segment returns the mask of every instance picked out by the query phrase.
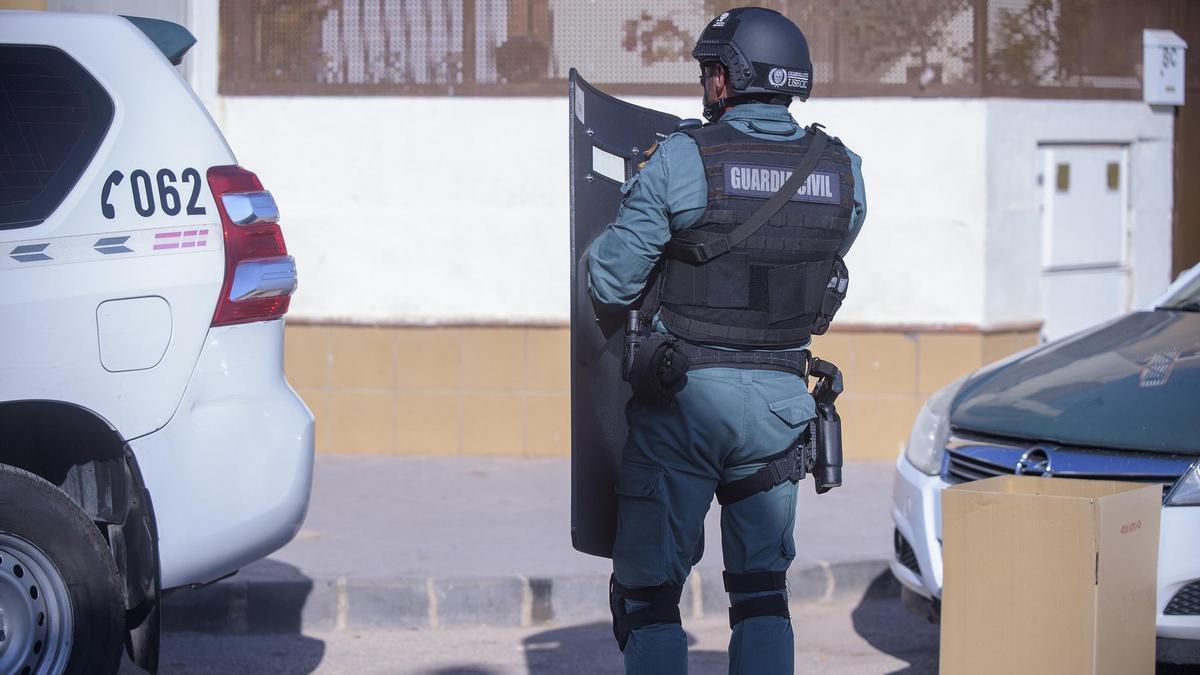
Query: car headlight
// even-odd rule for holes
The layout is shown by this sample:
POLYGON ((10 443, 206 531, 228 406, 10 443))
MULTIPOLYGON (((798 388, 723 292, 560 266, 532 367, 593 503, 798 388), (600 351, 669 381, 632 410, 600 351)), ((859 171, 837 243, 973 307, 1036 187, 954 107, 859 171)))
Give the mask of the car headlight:
POLYGON ((1168 506, 1200 506, 1200 461, 1197 461, 1177 482, 1169 494, 1166 504, 1168 506))
POLYGON ((964 376, 939 390, 929 397, 916 417, 905 452, 905 457, 916 468, 929 475, 936 475, 940 473, 945 447, 949 434, 949 416, 951 403, 968 377, 964 376))

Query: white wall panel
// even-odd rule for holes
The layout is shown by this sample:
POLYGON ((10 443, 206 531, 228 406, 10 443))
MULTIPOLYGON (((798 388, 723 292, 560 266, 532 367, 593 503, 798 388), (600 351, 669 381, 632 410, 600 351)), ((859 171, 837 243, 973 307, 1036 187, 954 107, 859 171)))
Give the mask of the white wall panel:
MULTIPOLYGON (((293 315, 305 318, 411 322, 484 321, 566 321, 568 308, 568 264, 567 106, 564 98, 225 97, 218 117, 242 164, 257 172, 279 200, 289 244, 300 265, 301 287, 294 300, 293 315)), ((869 209, 866 228, 851 254, 851 294, 843 314, 845 321, 901 323, 978 323, 983 320, 982 251, 986 212, 983 102, 962 100, 844 99, 793 105, 793 112, 804 122, 818 119, 862 156, 869 209), (949 141, 937 142, 933 135, 940 131, 949 141)), ((699 115, 698 98, 640 98, 637 103, 690 117, 699 115)))

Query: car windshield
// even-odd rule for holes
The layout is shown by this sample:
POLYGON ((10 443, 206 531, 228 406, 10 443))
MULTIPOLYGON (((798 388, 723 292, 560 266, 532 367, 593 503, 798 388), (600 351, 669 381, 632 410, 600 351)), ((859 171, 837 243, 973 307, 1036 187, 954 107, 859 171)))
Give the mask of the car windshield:
POLYGON ((1192 311, 1200 311, 1200 274, 1196 274, 1167 298, 1159 304, 1159 308, 1192 311))

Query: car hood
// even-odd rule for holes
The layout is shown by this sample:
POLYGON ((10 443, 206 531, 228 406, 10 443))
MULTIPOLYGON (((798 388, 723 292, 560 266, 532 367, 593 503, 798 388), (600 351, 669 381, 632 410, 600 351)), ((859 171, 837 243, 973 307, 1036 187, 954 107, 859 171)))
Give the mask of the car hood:
POLYGON ((1159 310, 1133 313, 1081 333, 1037 348, 999 366, 982 369, 966 381, 952 404, 950 422, 953 429, 1023 439, 1093 447, 1200 454, 1200 313, 1159 310))

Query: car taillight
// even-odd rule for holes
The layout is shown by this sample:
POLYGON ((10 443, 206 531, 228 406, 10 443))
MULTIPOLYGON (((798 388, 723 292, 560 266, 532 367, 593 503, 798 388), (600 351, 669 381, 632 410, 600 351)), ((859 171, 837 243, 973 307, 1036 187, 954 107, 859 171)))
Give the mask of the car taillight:
POLYGON ((212 326, 218 326, 274 319, 283 316, 288 310, 290 297, 296 286, 296 273, 294 259, 288 255, 283 235, 278 223, 278 213, 273 197, 265 190, 255 174, 238 166, 216 166, 208 170, 207 177, 222 223, 226 263, 224 282, 212 322, 212 326))

